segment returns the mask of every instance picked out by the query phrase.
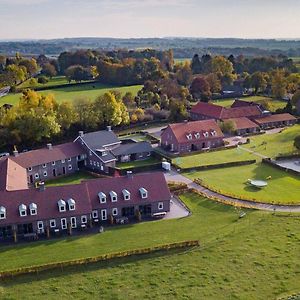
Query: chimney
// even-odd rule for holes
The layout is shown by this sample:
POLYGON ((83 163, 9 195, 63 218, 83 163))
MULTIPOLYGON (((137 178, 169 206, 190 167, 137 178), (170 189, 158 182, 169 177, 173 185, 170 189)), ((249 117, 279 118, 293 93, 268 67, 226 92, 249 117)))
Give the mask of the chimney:
POLYGON ((49 143, 48 142, 47 147, 50 151, 51 150, 53 149, 52 145, 53 144, 49 143))
POLYGON ((46 187, 45 188, 45 183, 42 181, 43 182, 39 182, 38 185, 38 190, 41 192, 45 191, 46 187))
POLYGON ((17 157, 19 155, 18 150, 14 150, 13 153, 14 156, 17 157))
POLYGON ((107 126, 107 131, 112 131, 111 126, 107 126))
POLYGON ((127 177, 131 179, 133 178, 133 174, 132 171, 127 171, 127 177))
POLYGON ((80 137, 83 137, 84 133, 83 131, 79 131, 78 133, 80 137))

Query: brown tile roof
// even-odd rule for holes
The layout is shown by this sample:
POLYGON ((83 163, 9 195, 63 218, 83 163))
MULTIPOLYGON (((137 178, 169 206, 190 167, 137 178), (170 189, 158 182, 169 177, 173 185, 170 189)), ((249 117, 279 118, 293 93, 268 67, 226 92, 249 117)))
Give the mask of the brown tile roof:
POLYGON ((171 196, 163 172, 156 172, 154 173, 149 173, 137 174, 129 176, 91 180, 87 181, 87 185, 91 201, 92 208, 95 209, 100 208, 104 206, 113 208, 114 207, 138 205, 142 205, 146 202, 163 201, 171 200, 171 196), (100 204, 98 196, 99 191, 105 193, 107 197, 107 204, 100 204), (144 188, 148 191, 148 195, 147 199, 142 199, 139 190, 140 188, 144 188), (112 190, 117 193, 117 202, 111 202, 109 194, 112 190), (123 189, 127 189, 130 193, 130 200, 124 200, 122 192, 123 189))
POLYGON ((259 107, 262 105, 256 102, 250 101, 241 100, 239 99, 235 99, 235 100, 231 106, 231 108, 241 107, 252 106, 259 106, 259 107))
POLYGON ((245 117, 243 117, 239 118, 228 119, 229 121, 233 121, 237 130, 241 129, 254 128, 259 128, 259 126, 255 123, 253 122, 249 119, 245 117))
POLYGON ((9 158, 2 158, 4 159, 0 159, 0 190, 5 191, 12 191, 26 189, 28 188, 27 181, 27 174, 26 169, 22 167, 9 158))
POLYGON ((49 163, 53 161, 58 161, 64 159, 70 158, 71 157, 75 157, 84 153, 83 148, 77 143, 69 142, 71 143, 60 144, 62 145, 53 146, 51 150, 45 148, 29 151, 24 153, 20 153, 17 157, 12 157, 13 160, 20 165, 25 168, 41 165, 45 163, 49 163))
POLYGON ((16 224, 50 219, 90 214, 93 209, 104 207, 117 207, 137 205, 145 203, 149 203, 159 201, 169 201, 171 197, 163 172, 157 172, 155 173, 148 173, 133 175, 130 178, 126 176, 113 178, 97 179, 86 181, 80 184, 52 187, 47 187, 44 192, 36 189, 32 189, 9 192, 5 191, 0 191, 0 206, 6 207, 6 219, 0 221, 0 226, 6 224, 16 224), (37 204, 37 215, 34 216, 28 215, 24 217, 20 217, 18 208, 20 204, 25 204, 28 208, 31 203, 37 204), (66 203, 69 198, 75 199, 75 211, 58 212, 58 200, 63 199, 66 203), (100 204, 98 196, 98 192, 104 192, 107 196, 107 204, 100 204), (143 187, 148 191, 148 195, 147 199, 142 199, 139 193, 139 189, 143 187), (109 195, 109 191, 115 191, 118 196, 117 202, 111 202, 109 195), (127 189, 131 194, 130 200, 124 200, 122 194, 122 189, 127 189))
POLYGON ((191 113, 194 113, 204 115, 219 120, 232 118, 249 117, 254 117, 261 116, 262 112, 259 107, 255 105, 251 106, 247 106, 231 108, 227 108, 209 103, 200 102, 194 106, 191 110, 191 113))
POLYGON ((281 114, 276 114, 267 116, 260 118, 255 118, 254 121, 258 124, 263 124, 267 123, 276 122, 290 121, 297 120, 295 117, 288 113, 285 113, 281 114))
POLYGON ((184 143, 193 141, 198 140, 204 140, 210 138, 210 139, 219 138, 224 136, 220 128, 214 120, 203 120, 199 121, 187 122, 182 123, 170 124, 169 126, 176 138, 179 144, 180 143, 184 143), (200 133, 200 137, 197 139, 194 135, 198 133, 200 133), (204 133, 208 132, 209 136, 205 138, 204 133), (191 139, 189 140, 187 136, 187 135, 191 134, 191 139), (215 131, 215 135, 211 134, 215 131))

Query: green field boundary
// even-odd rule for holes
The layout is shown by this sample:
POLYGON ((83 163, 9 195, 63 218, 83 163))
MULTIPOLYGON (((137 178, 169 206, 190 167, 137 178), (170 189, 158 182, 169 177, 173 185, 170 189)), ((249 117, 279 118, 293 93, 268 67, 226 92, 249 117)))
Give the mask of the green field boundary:
POLYGON ((88 264, 107 261, 114 259, 135 256, 139 256, 147 254, 178 249, 190 248, 195 247, 201 246, 198 240, 189 240, 180 242, 158 245, 153 247, 136 249, 126 251, 107 254, 97 256, 59 262, 33 266, 20 268, 6 271, 0 272, 0 279, 11 278, 22 275, 31 274, 38 274, 39 272, 52 270, 59 269, 63 270, 63 268, 88 264))

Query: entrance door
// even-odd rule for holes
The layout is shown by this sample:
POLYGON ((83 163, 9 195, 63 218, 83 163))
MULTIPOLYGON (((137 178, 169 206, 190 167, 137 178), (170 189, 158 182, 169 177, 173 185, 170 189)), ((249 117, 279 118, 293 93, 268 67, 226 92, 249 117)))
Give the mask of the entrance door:
POLYGON ((122 209, 122 216, 124 216, 129 217, 134 216, 134 207, 125 207, 123 208, 122 209))
POLYGON ((56 177, 56 169, 53 169, 53 177, 56 177))
POLYGON ((63 167, 63 175, 67 174, 66 173, 66 167, 63 167))
POLYGON ((145 205, 139 206, 139 212, 140 210, 141 215, 151 215, 151 204, 147 205, 145 205))

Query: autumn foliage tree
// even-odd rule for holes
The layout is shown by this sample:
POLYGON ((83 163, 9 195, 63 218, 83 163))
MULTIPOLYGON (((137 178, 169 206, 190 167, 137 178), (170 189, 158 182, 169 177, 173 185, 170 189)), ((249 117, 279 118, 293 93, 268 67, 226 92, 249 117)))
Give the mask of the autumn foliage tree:
POLYGON ((204 102, 208 102, 208 101, 211 97, 211 93, 210 86, 207 80, 202 76, 197 76, 193 81, 190 88, 190 92, 194 98, 195 99, 200 100, 204 102))

